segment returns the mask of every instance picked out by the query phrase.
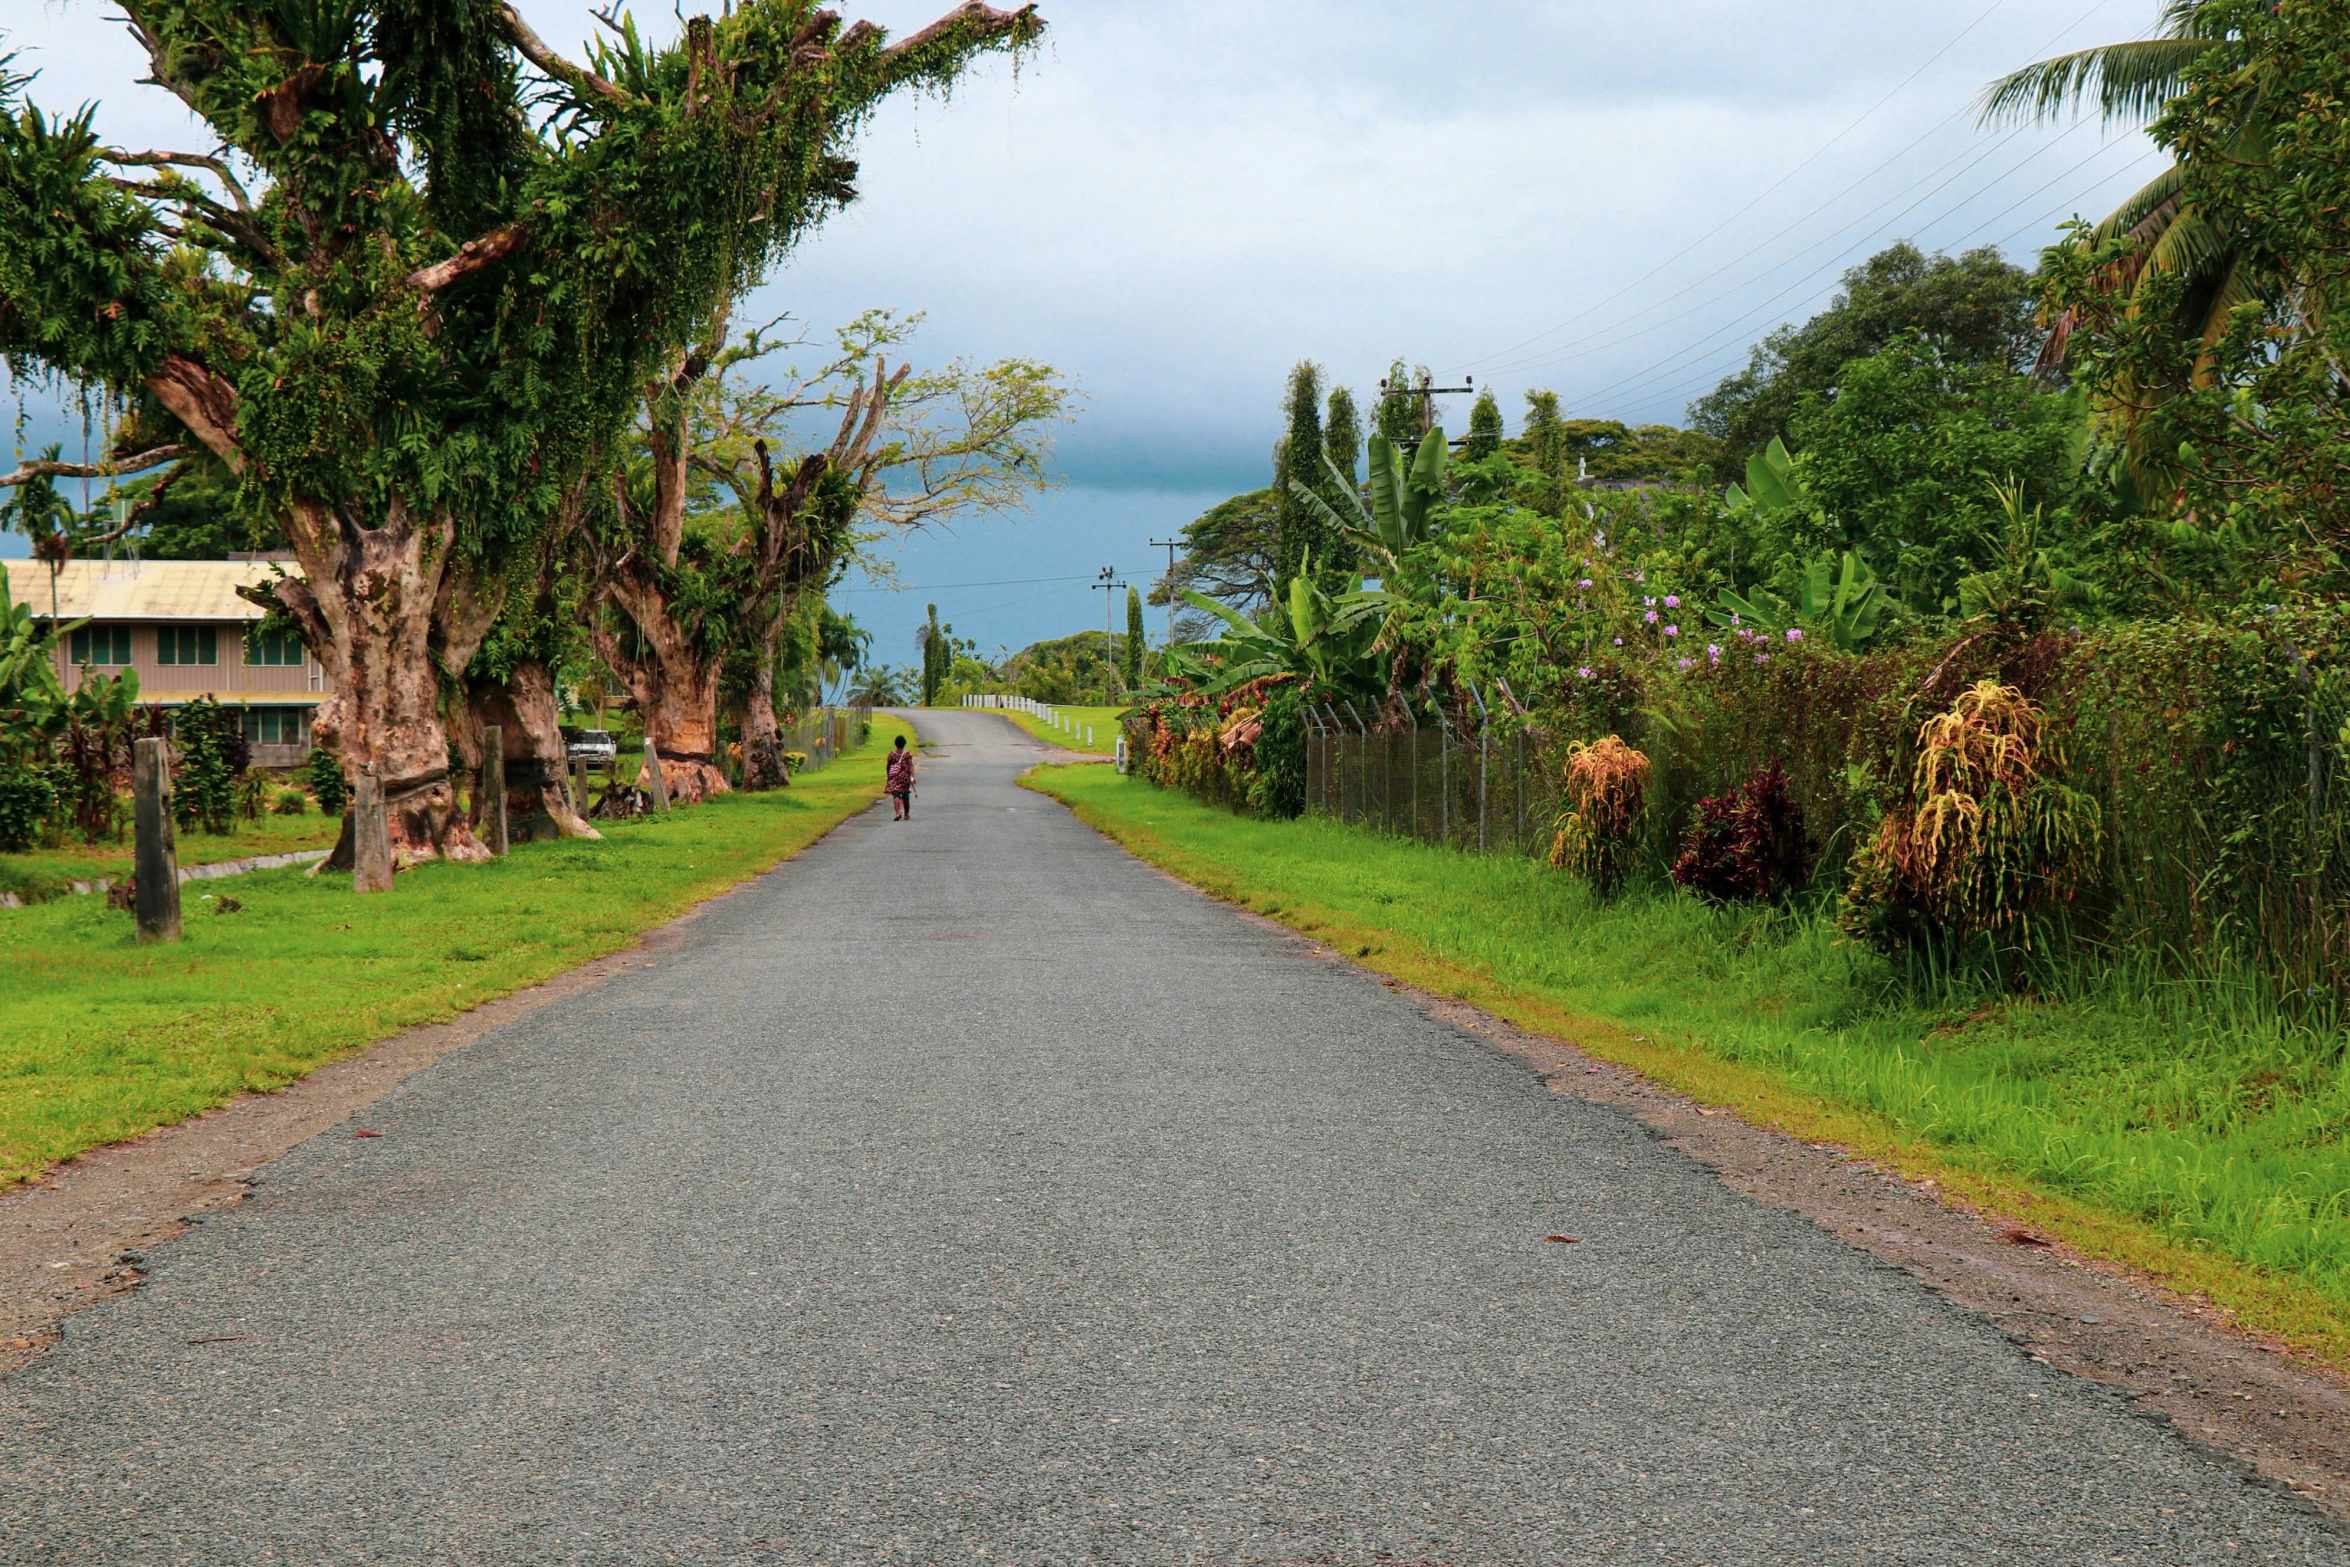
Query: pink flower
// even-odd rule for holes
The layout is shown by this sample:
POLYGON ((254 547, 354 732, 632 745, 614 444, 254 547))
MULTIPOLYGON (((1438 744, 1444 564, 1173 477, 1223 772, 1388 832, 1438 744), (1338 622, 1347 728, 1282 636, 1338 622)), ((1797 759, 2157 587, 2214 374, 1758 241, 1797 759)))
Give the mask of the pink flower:
POLYGON ((1676 609, 1680 607, 1680 601, 1676 595, 1667 594, 1664 599, 1664 606, 1670 609, 1676 609))
POLYGON ((1589 589, 1593 587, 1593 580, 1589 578, 1583 578, 1577 584, 1580 589, 1589 589))
POLYGON ((1755 655, 1755 661, 1758 665, 1767 663, 1769 660, 1769 654, 1759 653, 1755 655))
POLYGON ((1800 629, 1790 628, 1785 634, 1785 640, 1791 644, 1800 642, 1803 638, 1803 634, 1800 629))
POLYGON ((1643 619, 1647 623, 1653 624, 1657 622, 1659 618, 1657 611, 1650 609, 1644 613, 1643 619))
POLYGON ((1654 606, 1656 602, 1655 598, 1651 597, 1644 597, 1643 602, 1644 606, 1654 606))
POLYGON ((1696 660, 1689 658, 1682 658, 1676 661, 1676 668, 1684 671, 1692 667, 1696 660))
POLYGON ((1664 627, 1664 635, 1668 637, 1677 637, 1678 633, 1678 625, 1668 625, 1664 627))
POLYGON ((1615 645, 1619 647, 1623 645, 1623 639, 1619 636, 1613 639, 1615 645))
POLYGON ((1721 654, 1721 647, 1717 644, 1708 644, 1706 651, 1709 661, 1718 664, 1721 654))
POLYGON ((1592 669, 1587 667, 1578 667, 1577 674, 1580 679, 1587 680, 1592 679, 1594 673, 1592 669))

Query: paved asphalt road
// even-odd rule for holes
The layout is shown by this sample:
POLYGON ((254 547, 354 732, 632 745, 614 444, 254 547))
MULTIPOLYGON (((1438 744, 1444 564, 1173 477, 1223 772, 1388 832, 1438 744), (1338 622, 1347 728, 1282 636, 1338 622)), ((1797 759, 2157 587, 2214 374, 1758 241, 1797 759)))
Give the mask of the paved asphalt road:
POLYGON ((1369 980, 1167 882, 1013 781, 1034 750, 992 717, 922 715, 941 743, 908 826, 877 810, 714 911, 654 968, 538 1012, 421 1073, 364 1116, 380 1141, 327 1133, 277 1162, 254 1197, 154 1254, 146 1290, 72 1319, 60 1348, 0 1388, 0 1560, 49 1563, 1293 1563, 2346 1562, 2350 1548, 2310 1515, 1796 1217, 1739 1198, 1621 1114, 1568 1098, 1369 980))

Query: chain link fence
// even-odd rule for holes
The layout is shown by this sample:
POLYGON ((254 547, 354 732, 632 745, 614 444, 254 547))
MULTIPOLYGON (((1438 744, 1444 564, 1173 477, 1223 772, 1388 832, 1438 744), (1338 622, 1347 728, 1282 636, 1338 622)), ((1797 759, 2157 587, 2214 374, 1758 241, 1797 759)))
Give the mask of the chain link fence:
POLYGON ((794 722, 781 727, 780 736, 783 751, 803 754, 806 760, 790 769, 794 773, 819 771, 860 746, 869 732, 873 708, 866 705, 843 708, 828 707, 805 712, 794 722))
POLYGON ((1543 760, 1547 751, 1544 732, 1514 716, 1501 721, 1482 713, 1465 726, 1438 714, 1434 725, 1373 727, 1348 708, 1325 705, 1306 712, 1307 811, 1394 834, 1475 852, 1548 855, 1561 808, 1559 783, 1543 760))

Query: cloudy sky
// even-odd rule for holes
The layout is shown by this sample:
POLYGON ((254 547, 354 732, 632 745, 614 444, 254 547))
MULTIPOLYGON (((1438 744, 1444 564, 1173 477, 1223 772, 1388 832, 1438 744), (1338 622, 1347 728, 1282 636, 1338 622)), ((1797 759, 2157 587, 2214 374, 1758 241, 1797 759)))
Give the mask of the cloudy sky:
MULTIPOLYGON (((2045 54, 2148 32, 2155 0, 1660 0, 1643 7, 1570 0, 1408 4, 1377 0, 1044 0, 1048 43, 1022 65, 989 65, 948 100, 894 103, 862 138, 863 200, 802 250, 753 305, 822 327, 878 305, 927 314, 917 358, 1034 356, 1080 382, 1086 401, 1059 443, 1059 487, 1026 515, 908 539, 893 554, 901 592, 854 581, 845 599, 889 662, 909 662, 924 603, 992 651, 1102 623, 1103 598, 1086 583, 1105 564, 1146 583, 1166 562, 1150 545, 1228 494, 1266 484, 1283 374, 1304 356, 1363 393, 1397 356, 1498 389, 1514 430, 1524 388, 1552 387, 1576 415, 1674 423, 1767 329, 1820 308, 1844 268, 1900 237, 1946 251, 1993 243, 2027 263, 2071 213, 2100 214, 2160 165, 2145 138, 2088 124, 1983 132, 1972 103, 1987 79, 2045 54)), ((143 65, 107 6, 87 0, 6 0, 4 30, 46 107, 98 100, 102 129, 122 143, 180 145, 199 140, 172 99, 131 85, 143 65)), ((592 25, 578 0, 522 0, 549 41, 573 46, 592 25)), ((834 1, 899 32, 931 20, 947 0, 834 1)), ((669 6, 643 6, 652 32, 676 31, 669 6)))

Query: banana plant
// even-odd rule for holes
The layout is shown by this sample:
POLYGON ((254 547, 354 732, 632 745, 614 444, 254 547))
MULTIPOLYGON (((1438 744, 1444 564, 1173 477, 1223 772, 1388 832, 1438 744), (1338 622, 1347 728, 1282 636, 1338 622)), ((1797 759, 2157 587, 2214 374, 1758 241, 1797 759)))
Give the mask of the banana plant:
POLYGON ((1987 570, 1964 577, 1959 584, 1959 607, 1964 618, 2034 629, 2049 619, 2058 608, 2093 601, 2098 593, 2093 583, 2056 565, 2040 542, 2044 508, 2039 503, 2025 511, 2023 486, 2010 475, 2008 483, 1990 482, 2004 518, 1996 536, 1986 539, 1998 548, 1998 559, 1987 570))
POLYGON ((1347 511, 1332 507, 1322 495, 1293 478, 1290 490, 1325 527, 1383 559, 1389 575, 1402 555, 1414 545, 1434 536, 1433 511, 1445 501, 1447 444, 1441 426, 1423 438, 1407 463, 1405 451, 1376 433, 1368 441, 1370 503, 1366 507, 1351 479, 1323 457, 1335 493, 1345 497, 1347 511))
POLYGON ((1806 565, 1794 604, 1765 588, 1744 596, 1726 588, 1719 591, 1720 610, 1707 611, 1709 620, 1719 628, 1740 626, 1776 636, 1793 629, 1819 631, 1843 651, 1855 651, 1874 635, 1891 600, 1879 578, 1857 551, 1845 550, 1839 560, 1824 554, 1806 565))
POLYGON ((1187 589, 1183 601, 1224 621, 1226 633, 1212 643, 1186 645, 1170 671, 1193 679, 1204 694, 1215 694, 1269 675, 1289 674, 1309 685, 1348 693, 1375 692, 1380 686, 1373 648, 1385 613, 1387 594, 1359 589, 1330 595, 1312 579, 1309 557, 1291 583, 1287 605, 1263 622, 1254 621, 1209 596, 1187 589))
POLYGON ((1726 488, 1726 501, 1733 514, 1753 510, 1810 509, 1809 493, 1794 470, 1794 461, 1779 437, 1774 436, 1766 449, 1749 456, 1746 467, 1747 487, 1743 489, 1734 483, 1726 488))
POLYGON ((88 622, 80 621, 54 628, 35 615, 30 606, 11 603, 0 593, 0 755, 14 754, 21 759, 40 759, 50 736, 63 723, 67 699, 54 665, 54 650, 61 639, 88 622))

